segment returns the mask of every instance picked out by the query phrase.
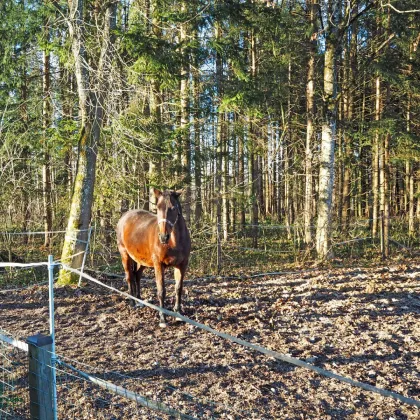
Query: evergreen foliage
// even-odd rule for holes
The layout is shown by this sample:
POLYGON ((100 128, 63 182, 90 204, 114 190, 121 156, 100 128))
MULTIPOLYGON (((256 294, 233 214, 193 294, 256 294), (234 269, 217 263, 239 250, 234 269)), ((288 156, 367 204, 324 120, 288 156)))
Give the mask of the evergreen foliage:
MULTIPOLYGON (((305 192, 306 132, 308 117, 306 89, 311 42, 316 41, 314 96, 316 113, 313 119, 315 133, 310 150, 313 202, 318 200, 319 166, 322 124, 325 116, 323 72, 327 41, 335 44, 336 98, 330 98, 337 110, 336 126, 332 221, 347 226, 341 233, 345 238, 350 220, 371 219, 385 205, 374 201, 375 176, 386 181, 385 201, 390 205, 390 216, 414 217, 416 227, 420 219, 420 122, 419 20, 417 13, 400 13, 373 0, 316 2, 231 0, 225 1, 114 0, 117 6, 116 25, 111 34, 112 48, 102 79, 95 80, 103 49, 105 10, 100 1, 85 1, 83 42, 87 53, 84 64, 91 74, 90 89, 96 96, 108 90, 98 149, 97 178, 92 219, 111 230, 122 211, 139 206, 153 210, 149 191, 152 186, 190 189, 190 198, 191 226, 199 226, 203 220, 214 224, 222 222, 227 231, 225 238, 243 223, 277 223, 296 227, 299 243, 303 234, 305 192), (316 7, 316 26, 308 19, 311 3, 316 7), (337 30, 331 30, 332 19, 338 20, 337 30), (383 166, 377 169, 377 156, 383 166)), ((40 229, 43 223, 42 176, 45 150, 50 150, 53 224, 56 229, 66 226, 77 170, 78 152, 77 145, 81 127, 72 40, 68 23, 70 6, 65 1, 3 0, 0 5, 2 20, 0 24, 0 151, 2 194, 0 200, 0 222, 2 230, 40 229), (52 104, 51 127, 43 128, 43 54, 46 50, 51 56, 51 90, 48 94, 52 104), (49 38, 45 36, 46 21, 50 29, 49 38)), ((417 1, 392 2, 397 10, 415 10, 417 1)), ((311 206, 311 218, 314 226, 318 215, 315 206, 311 206)))

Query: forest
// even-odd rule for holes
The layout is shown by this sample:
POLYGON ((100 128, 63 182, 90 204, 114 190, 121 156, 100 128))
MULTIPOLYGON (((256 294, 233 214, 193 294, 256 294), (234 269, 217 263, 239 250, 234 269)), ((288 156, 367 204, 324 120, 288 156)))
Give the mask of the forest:
MULTIPOLYGON (((273 244, 281 236, 280 248, 297 250, 307 258, 323 261, 334 257, 333 242, 369 241, 382 259, 390 256, 390 245, 402 250, 419 245, 418 230, 420 219, 420 74, 419 70, 420 14, 418 0, 391 1, 381 0, 226 0, 3 0, 0 5, 1 20, 0 29, 0 185, 0 229, 5 232, 45 231, 43 246, 48 250, 52 245, 52 231, 66 229, 59 251, 64 260, 84 249, 90 225, 102 230, 109 247, 117 249, 110 234, 122 213, 135 207, 155 211, 154 188, 181 190, 184 217, 198 243, 240 243, 244 248, 268 250, 261 238, 263 230, 269 231, 273 244)), ((79 267, 81 255, 72 258, 73 267, 79 267)), ((61 283, 72 281, 70 274, 62 275, 61 283)))
POLYGON ((420 280, 420 0, 0 0, 0 371, 0 418, 126 419, 139 420, 183 418, 243 420, 282 419, 361 419, 418 420, 420 403, 420 280), (121 216, 131 209, 144 209, 143 220, 121 216), (37 346, 49 359, 35 356, 37 346), (45 410, 47 417, 34 415, 34 410, 45 410))

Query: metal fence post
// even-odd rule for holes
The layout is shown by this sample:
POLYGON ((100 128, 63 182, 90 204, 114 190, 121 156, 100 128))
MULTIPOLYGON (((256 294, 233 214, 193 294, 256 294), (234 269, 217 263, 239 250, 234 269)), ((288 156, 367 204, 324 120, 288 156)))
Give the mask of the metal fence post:
POLYGON ((52 339, 51 350, 51 357, 52 379, 52 393, 53 415, 53 419, 57 420, 57 399, 56 376, 56 370, 55 365, 56 361, 55 344, 55 327, 54 304, 54 271, 55 263, 54 265, 53 255, 49 255, 48 260, 48 266, 49 288, 49 308, 50 330, 50 335, 52 339))
POLYGON ((29 384, 30 406, 30 415, 31 419, 48 420, 54 420, 53 387, 54 389, 53 378, 52 357, 52 345, 53 341, 51 336, 46 336, 39 334, 27 338, 29 365, 29 384))

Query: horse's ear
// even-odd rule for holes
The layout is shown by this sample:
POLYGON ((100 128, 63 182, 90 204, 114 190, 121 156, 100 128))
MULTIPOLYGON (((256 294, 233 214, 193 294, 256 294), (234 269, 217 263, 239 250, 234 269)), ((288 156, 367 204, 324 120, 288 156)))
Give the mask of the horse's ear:
POLYGON ((181 190, 177 190, 173 192, 173 194, 176 198, 180 198, 179 197, 183 192, 182 188, 181 190))
POLYGON ((155 197, 157 198, 162 195, 162 192, 159 190, 155 188, 153 189, 155 197))

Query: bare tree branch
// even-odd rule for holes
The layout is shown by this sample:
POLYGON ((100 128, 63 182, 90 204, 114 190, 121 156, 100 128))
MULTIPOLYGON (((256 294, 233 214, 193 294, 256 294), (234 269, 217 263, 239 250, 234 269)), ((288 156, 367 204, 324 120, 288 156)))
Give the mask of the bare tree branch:
POLYGON ((404 13, 420 13, 420 9, 402 10, 397 9, 396 7, 391 4, 391 2, 386 3, 384 4, 382 0, 381 1, 381 7, 388 7, 395 11, 395 12, 403 14, 404 13))

